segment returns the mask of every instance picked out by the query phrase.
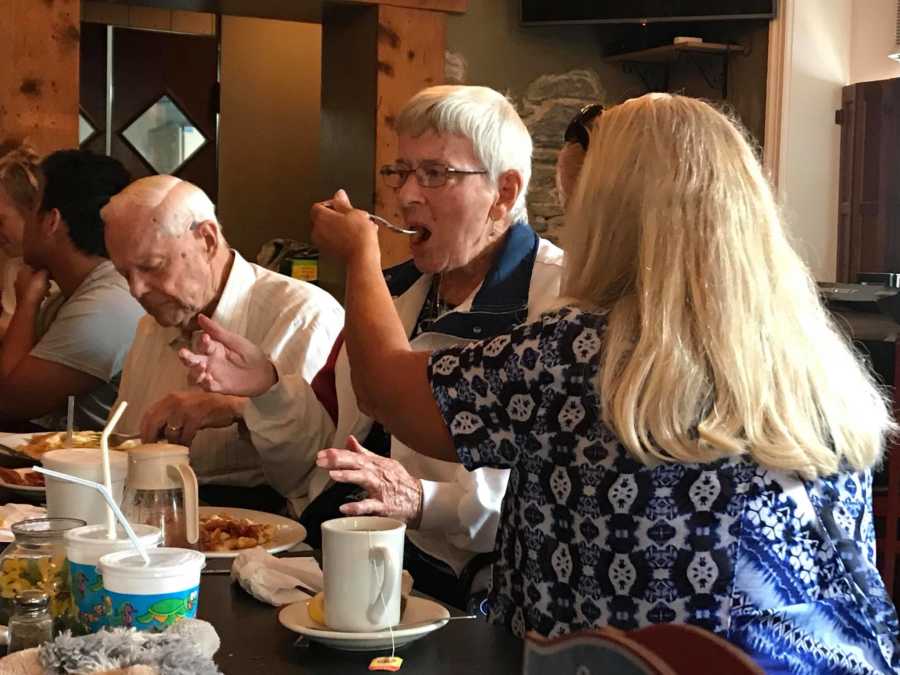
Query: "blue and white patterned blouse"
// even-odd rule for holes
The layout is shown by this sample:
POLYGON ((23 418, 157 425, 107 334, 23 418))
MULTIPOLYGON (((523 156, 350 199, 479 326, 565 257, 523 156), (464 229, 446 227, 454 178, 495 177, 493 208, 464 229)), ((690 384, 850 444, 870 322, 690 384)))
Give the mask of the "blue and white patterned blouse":
POLYGON ((700 625, 743 647, 768 673, 880 673, 900 670, 897 615, 875 567, 870 473, 847 473, 811 482, 740 460, 723 460, 707 464, 668 464, 650 468, 635 462, 599 417, 595 381, 605 317, 568 308, 544 315, 540 321, 486 341, 433 353, 429 366, 430 384, 464 465, 470 470, 485 466, 511 469, 496 545, 500 560, 494 566, 490 601, 491 621, 505 624, 519 636, 532 629, 547 637, 606 624, 626 630, 657 623, 680 622, 700 625))

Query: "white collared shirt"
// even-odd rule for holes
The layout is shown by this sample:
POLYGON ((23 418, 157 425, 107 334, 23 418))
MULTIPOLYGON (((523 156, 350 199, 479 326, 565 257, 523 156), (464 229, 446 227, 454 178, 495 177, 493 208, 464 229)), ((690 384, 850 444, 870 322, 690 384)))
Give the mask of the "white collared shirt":
MULTIPOLYGON (((212 318, 226 329, 243 336, 262 348, 281 373, 293 374, 308 382, 323 366, 344 322, 344 311, 334 298, 316 286, 279 274, 248 262, 235 252, 231 271, 212 318)), ((289 445, 282 439, 271 441, 269 436, 256 434, 253 418, 243 419, 250 433, 241 435, 237 424, 221 429, 207 429, 198 433, 191 446, 191 463, 201 484, 255 486, 268 481, 276 490, 283 491, 285 479, 299 470, 308 471, 317 451, 330 440, 334 425, 321 424, 308 442, 313 458, 295 456, 299 445, 289 445)), ((161 327, 150 315, 139 323, 134 342, 126 360, 119 390, 119 401, 127 400, 129 404, 117 428, 124 433, 139 433, 141 417, 151 405, 169 393, 197 389, 187 384, 187 370, 178 358, 175 346, 183 341, 180 327, 161 327)))

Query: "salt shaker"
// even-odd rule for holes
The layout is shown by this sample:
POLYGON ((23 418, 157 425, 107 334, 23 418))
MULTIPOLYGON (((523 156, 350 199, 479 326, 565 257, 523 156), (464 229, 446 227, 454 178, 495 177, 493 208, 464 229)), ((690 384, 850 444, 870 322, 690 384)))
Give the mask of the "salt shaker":
POLYGON ((53 640, 53 620, 48 609, 49 599, 46 593, 36 590, 26 590, 16 595, 14 613, 9 622, 8 630, 9 634, 8 653, 39 646, 44 643, 53 640))

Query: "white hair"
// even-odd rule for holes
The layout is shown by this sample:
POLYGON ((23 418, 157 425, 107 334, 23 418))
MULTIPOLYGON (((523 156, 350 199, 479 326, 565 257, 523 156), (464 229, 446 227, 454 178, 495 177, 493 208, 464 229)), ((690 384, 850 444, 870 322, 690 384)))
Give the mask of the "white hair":
POLYGON ((107 225, 118 223, 134 223, 141 219, 143 225, 148 221, 156 226, 160 232, 171 237, 179 237, 191 228, 204 221, 211 221, 221 228, 215 213, 214 205, 206 194, 198 187, 188 182, 169 175, 155 175, 136 180, 114 197, 109 202, 101 211, 101 217, 107 225))
POLYGON ((419 92, 406 103, 397 117, 396 130, 399 135, 418 136, 428 131, 438 134, 460 135, 472 141, 475 154, 488 172, 490 178, 495 184, 501 174, 509 170, 518 171, 522 180, 522 188, 510 214, 513 221, 526 218, 526 193, 531 174, 532 142, 529 132, 512 104, 505 96, 488 87, 459 85, 441 85, 427 88, 419 92))

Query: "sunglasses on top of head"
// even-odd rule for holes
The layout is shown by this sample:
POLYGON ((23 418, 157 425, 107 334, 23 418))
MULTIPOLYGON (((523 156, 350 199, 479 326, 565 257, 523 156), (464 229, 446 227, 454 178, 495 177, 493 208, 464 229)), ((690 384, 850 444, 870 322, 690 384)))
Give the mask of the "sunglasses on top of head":
POLYGON ((582 107, 569 124, 564 134, 564 141, 568 143, 578 143, 585 151, 588 149, 590 137, 589 128, 592 122, 602 114, 604 107, 600 104, 595 103, 582 107))

